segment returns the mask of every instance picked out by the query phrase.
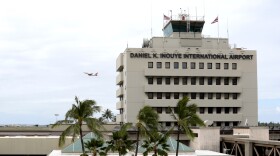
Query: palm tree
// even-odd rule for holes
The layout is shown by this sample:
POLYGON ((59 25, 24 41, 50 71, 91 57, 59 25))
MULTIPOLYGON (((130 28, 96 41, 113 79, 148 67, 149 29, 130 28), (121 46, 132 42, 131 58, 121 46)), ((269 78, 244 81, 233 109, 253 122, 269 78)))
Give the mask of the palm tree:
POLYGON ((146 136, 147 132, 147 131, 154 130, 158 128, 158 124, 159 116, 155 110, 152 107, 148 106, 144 106, 139 112, 137 116, 137 122, 136 124, 137 130, 136 147, 135 156, 137 156, 139 143, 139 136, 141 133, 141 136, 146 136))
MULTIPOLYGON (((188 97, 183 97, 183 99, 179 100, 175 108, 174 109, 174 113, 173 110, 171 115, 177 122, 177 141, 176 156, 178 156, 179 144, 179 139, 181 131, 183 130, 187 136, 191 139, 193 139, 195 136, 193 132, 190 127, 192 125, 205 126, 203 120, 201 120, 199 116, 196 114, 197 110, 197 105, 195 104, 188 104, 189 100, 190 101, 188 97)), ((171 109, 170 107, 169 109, 171 109)))
POLYGON ((85 146, 89 151, 93 153, 93 156, 96 156, 98 152, 99 155, 106 155, 106 147, 104 147, 104 140, 100 138, 95 139, 94 137, 93 139, 92 139, 87 142, 85 142, 85 146))
POLYGON ((142 147, 146 149, 143 154, 145 156, 147 156, 149 152, 154 152, 153 156, 161 155, 166 156, 168 155, 169 148, 169 144, 168 146, 167 142, 171 132, 173 131, 173 128, 172 128, 165 133, 164 134, 155 130, 150 131, 147 133, 149 137, 143 141, 142 147))
POLYGON ((109 120, 112 121, 114 117, 114 115, 111 110, 107 109, 103 112, 102 116, 105 120, 106 118, 108 122, 109 120))
POLYGON ((84 122, 88 128, 94 133, 98 136, 102 136, 101 135, 100 129, 104 129, 103 128, 100 122, 95 118, 93 118, 93 114, 99 112, 100 112, 100 107, 95 104, 97 103, 93 100, 88 100, 80 101, 76 95, 75 100, 76 104, 72 104, 72 108, 67 111, 65 115, 65 119, 57 121, 52 127, 52 128, 63 125, 64 124, 69 124, 70 122, 70 126, 65 129, 61 134, 59 138, 59 147, 63 146, 65 144, 65 140, 66 136, 72 135, 72 143, 78 134, 79 135, 81 142, 83 154, 85 153, 83 138, 83 135, 82 126, 84 122))
POLYGON ((119 156, 124 155, 130 150, 134 149, 134 145, 133 147, 134 142, 128 139, 128 134, 127 130, 133 125, 130 123, 124 123, 120 128, 120 130, 113 132, 112 133, 112 140, 111 140, 107 142, 108 146, 107 147, 107 151, 111 150, 112 151, 118 151, 119 155, 119 156))

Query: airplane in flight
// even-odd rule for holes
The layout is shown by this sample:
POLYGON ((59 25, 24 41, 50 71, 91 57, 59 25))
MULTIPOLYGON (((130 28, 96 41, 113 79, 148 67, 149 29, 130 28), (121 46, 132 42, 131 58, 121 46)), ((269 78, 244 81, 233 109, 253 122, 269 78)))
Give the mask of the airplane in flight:
POLYGON ((98 72, 95 73, 91 73, 83 72, 89 76, 98 76, 98 72))

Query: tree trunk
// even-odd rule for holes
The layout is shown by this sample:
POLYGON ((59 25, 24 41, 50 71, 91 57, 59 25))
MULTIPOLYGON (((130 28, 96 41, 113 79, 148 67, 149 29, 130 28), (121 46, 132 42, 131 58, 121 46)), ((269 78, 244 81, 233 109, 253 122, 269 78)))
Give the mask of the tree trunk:
POLYGON ((178 156, 179 146, 180 130, 181 130, 179 125, 176 127, 178 127, 177 136, 177 143, 176 152, 176 156, 178 156))
POLYGON ((136 143, 136 147, 135 156, 137 156, 139 143, 139 128, 138 126, 137 134, 136 143))
POLYGON ((82 129, 82 125, 81 123, 79 128, 80 130, 80 136, 82 149, 83 155, 85 152, 83 139, 82 129))
POLYGON ((154 156, 157 156, 157 146, 154 146, 154 156))

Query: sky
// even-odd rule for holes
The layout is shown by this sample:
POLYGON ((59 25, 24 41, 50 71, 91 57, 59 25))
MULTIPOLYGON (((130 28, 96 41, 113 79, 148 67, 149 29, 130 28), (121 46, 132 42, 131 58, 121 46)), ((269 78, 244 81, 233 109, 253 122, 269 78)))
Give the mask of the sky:
POLYGON ((205 16, 205 23, 203 31, 203 35, 216 38, 218 34, 217 25, 210 23, 219 15, 219 37, 228 37, 231 45, 257 51, 258 73, 258 90, 259 122, 280 122, 280 51, 280 32, 279 28, 280 24, 280 1, 276 0, 179 0, 172 1, 162 0, 104 0, 100 1, 86 0, 11 0, 7 1, 1 0, 0 6, 0 125, 15 124, 37 124, 44 125, 53 123, 57 120, 62 119, 73 103, 76 95, 81 100, 92 99, 104 109, 110 109, 117 115, 116 104, 116 77, 117 73, 115 64, 118 55, 124 51, 126 47, 141 48, 143 39, 153 36, 162 36, 163 14, 170 15, 170 10, 175 14, 185 10, 193 16, 205 16), (83 72, 99 72, 99 77, 89 77, 83 72))

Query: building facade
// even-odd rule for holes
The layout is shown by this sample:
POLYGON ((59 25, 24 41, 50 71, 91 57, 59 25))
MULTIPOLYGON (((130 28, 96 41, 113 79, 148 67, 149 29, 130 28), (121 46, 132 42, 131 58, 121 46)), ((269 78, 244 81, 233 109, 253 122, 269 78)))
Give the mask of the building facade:
POLYGON ((241 126, 245 125, 252 126, 256 126, 258 122, 257 72, 257 56, 255 50, 246 50, 239 48, 231 48, 227 38, 213 38, 205 37, 201 34, 205 23, 204 19, 192 18, 186 15, 181 14, 178 18, 167 21, 163 29, 164 33, 164 37, 154 37, 149 40, 144 40, 142 48, 128 48, 118 56, 116 63, 116 69, 118 73, 115 83, 119 86, 115 94, 119 100, 116 105, 117 109, 121 112, 117 116, 117 122, 123 123, 130 122, 135 123, 138 112, 145 105, 149 105, 155 109, 159 114, 162 125, 168 127, 175 124, 171 116, 168 107, 175 107, 179 99, 185 96, 190 97, 190 103, 196 103, 199 108, 197 114, 204 120, 211 121, 212 126, 241 126))

